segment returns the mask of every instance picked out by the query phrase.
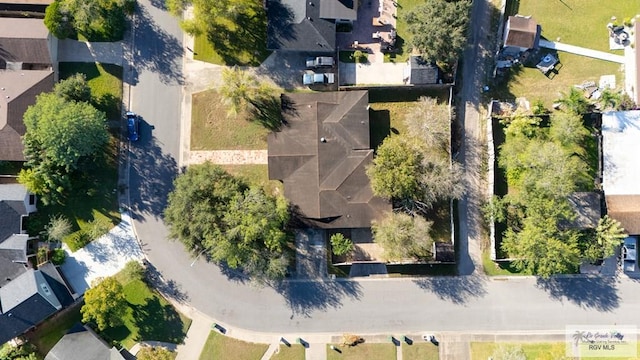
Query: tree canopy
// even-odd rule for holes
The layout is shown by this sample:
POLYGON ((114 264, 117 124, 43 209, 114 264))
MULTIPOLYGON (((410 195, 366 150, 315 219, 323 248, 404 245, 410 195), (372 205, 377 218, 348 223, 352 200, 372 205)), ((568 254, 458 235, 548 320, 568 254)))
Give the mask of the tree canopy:
POLYGON ((69 77, 62 80, 55 85, 53 91, 56 95, 68 101, 77 101, 90 102, 92 98, 91 89, 86 80, 86 75, 82 73, 77 73, 69 77))
POLYGON ((494 201, 494 206, 501 207, 508 227, 503 237, 502 248, 510 258, 515 258, 515 266, 526 272, 546 277, 560 273, 574 272, 585 257, 582 232, 567 225, 578 216, 567 199, 572 192, 589 190, 594 186, 586 149, 589 134, 580 117, 573 113, 559 113, 551 116, 549 125, 545 126, 540 118, 519 116, 506 120, 506 140, 499 150, 498 164, 505 170, 510 192, 501 199, 494 201))
POLYGON ((55 0, 48 7, 45 13, 45 25, 57 38, 64 39, 76 33, 82 34, 91 40, 111 41, 121 39, 126 27, 126 14, 133 12, 135 0, 96 0, 92 1, 76 0, 55 0))
POLYGON ((71 188, 70 174, 80 169, 80 161, 90 159, 103 149, 109 139, 105 115, 86 102, 74 101, 69 101, 54 93, 46 93, 38 96, 36 103, 28 108, 24 115, 24 120, 26 131, 23 139, 26 162, 24 168, 19 175, 19 181, 23 184, 32 192, 39 195, 41 200, 46 203, 61 201, 71 188))
POLYGON ((103 330, 107 328, 117 326, 122 324, 122 320, 127 310, 127 301, 121 284, 113 277, 109 277, 101 280, 91 288, 84 293, 84 304, 81 309, 82 317, 82 322, 95 322, 99 330, 103 330))
POLYGON ((262 188, 249 186, 241 180, 231 175, 218 166, 206 163, 192 166, 175 180, 175 188, 169 196, 168 205, 165 211, 165 220, 169 226, 171 236, 181 241, 190 252, 197 254, 204 251, 213 261, 226 264, 232 268, 241 268, 249 275, 259 280, 279 279, 285 275, 288 262, 288 245, 291 239, 287 231, 289 219, 289 207, 283 196, 274 197, 266 194, 262 188))
POLYGON ((471 2, 467 0, 426 0, 404 15, 407 22, 411 45, 422 54, 424 58, 433 61, 439 61, 449 65, 455 63, 467 42, 467 30, 469 22, 469 13, 471 2))
POLYGON ((373 192, 378 196, 398 201, 403 208, 410 212, 417 210, 422 211, 428 210, 439 201, 461 197, 464 190, 461 181, 461 168, 456 163, 450 164, 448 157, 432 151, 416 138, 408 136, 390 136, 385 139, 378 149, 372 165, 368 168, 367 173, 370 179, 373 192))
POLYGON ((384 258, 388 261, 398 261, 410 259, 415 260, 430 260, 432 257, 432 248, 433 240, 431 236, 431 229, 432 223, 419 216, 413 216, 403 213, 392 213, 381 221, 372 223, 372 231, 374 242, 380 245, 384 250, 384 258))

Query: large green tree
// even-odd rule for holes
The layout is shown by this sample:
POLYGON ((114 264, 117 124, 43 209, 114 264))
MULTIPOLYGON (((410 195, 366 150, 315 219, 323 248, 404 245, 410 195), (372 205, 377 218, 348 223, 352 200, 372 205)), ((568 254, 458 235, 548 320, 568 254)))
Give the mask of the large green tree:
POLYGON ((24 115, 24 121, 26 128, 26 132, 23 138, 26 162, 24 168, 19 175, 19 181, 25 185, 31 192, 40 195, 41 200, 46 203, 61 201, 71 188, 71 175, 75 172, 79 171, 83 160, 90 161, 107 144, 109 137, 104 114, 85 102, 68 101, 54 93, 46 93, 38 96, 36 103, 28 108, 24 115))
POLYGON ((226 264, 232 268, 241 268, 259 281, 284 277, 288 263, 288 247, 290 237, 286 230, 289 219, 288 204, 282 196, 274 197, 266 194, 261 188, 250 187, 241 180, 234 177, 219 167, 208 163, 192 166, 175 180, 175 188, 169 196, 168 205, 165 211, 165 220, 169 226, 171 236, 182 242, 194 255, 204 252, 214 261, 226 264))
POLYGON ((410 37, 410 44, 427 59, 444 63, 450 65, 454 64, 463 50, 467 42, 467 30, 469 22, 469 13, 471 2, 467 0, 426 0, 404 15, 410 37))
POLYGON ((55 0, 47 9, 45 13, 45 24, 52 33, 57 37, 63 39, 70 36, 75 32, 82 34, 92 40, 117 40, 121 39, 126 27, 126 13, 132 13, 135 2, 134 0, 94 0, 90 1, 82 0, 55 0))
POLYGON ((400 261, 409 259, 414 260, 432 260, 432 248, 433 240, 431 236, 431 231, 432 223, 419 216, 413 216, 403 213, 391 213, 381 221, 372 223, 372 231, 374 242, 380 245, 384 249, 383 257, 388 261, 400 261))
POLYGON ((372 188, 375 194, 382 197, 394 200, 407 211, 425 211, 431 209, 433 205, 439 201, 461 197, 464 190, 461 182, 462 176, 461 168, 455 163, 450 163, 448 157, 431 150, 415 137, 405 136, 390 136, 385 139, 378 149, 372 165, 366 170, 371 182, 372 188))
POLYGON ((113 277, 109 277, 101 280, 84 293, 84 304, 81 309, 82 317, 82 322, 94 322, 100 331, 107 328, 117 326, 122 324, 122 319, 127 310, 127 301, 121 284, 113 277))

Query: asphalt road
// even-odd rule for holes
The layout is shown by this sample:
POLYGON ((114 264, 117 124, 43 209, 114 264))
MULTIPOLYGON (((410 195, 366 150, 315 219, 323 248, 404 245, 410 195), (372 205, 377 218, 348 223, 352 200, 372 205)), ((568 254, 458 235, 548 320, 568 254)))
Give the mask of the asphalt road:
POLYGON ((468 331, 503 330, 562 330, 567 324, 640 324, 640 284, 631 279, 570 277, 541 282, 532 277, 488 279, 480 276, 463 276, 455 278, 405 279, 311 282, 286 282, 277 288, 252 285, 232 272, 225 272, 200 258, 195 262, 184 252, 181 244, 167 240, 167 231, 160 218, 172 180, 177 173, 180 144, 181 58, 183 50, 177 21, 148 0, 141 0, 135 36, 135 79, 131 94, 131 108, 143 117, 142 138, 132 149, 130 191, 136 229, 150 262, 159 272, 177 297, 216 319, 236 327, 265 332, 354 332, 358 333, 461 330, 468 331))

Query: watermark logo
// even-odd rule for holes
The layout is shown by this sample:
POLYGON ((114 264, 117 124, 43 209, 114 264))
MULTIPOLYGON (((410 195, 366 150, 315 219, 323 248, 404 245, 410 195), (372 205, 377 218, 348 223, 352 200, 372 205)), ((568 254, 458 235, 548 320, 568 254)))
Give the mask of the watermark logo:
POLYGON ((583 358, 598 357, 637 357, 637 327, 633 326, 577 326, 566 326, 566 332, 567 356, 583 358))

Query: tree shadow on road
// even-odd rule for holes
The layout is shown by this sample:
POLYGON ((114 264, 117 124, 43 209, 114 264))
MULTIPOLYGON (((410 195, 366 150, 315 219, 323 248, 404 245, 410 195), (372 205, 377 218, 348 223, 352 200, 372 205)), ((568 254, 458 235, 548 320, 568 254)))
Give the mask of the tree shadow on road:
POLYGON ((190 300, 189 296, 181 288, 174 280, 164 278, 158 269, 153 265, 149 263, 146 263, 146 282, 159 292, 166 298, 172 299, 179 302, 186 302, 190 300))
POLYGON ((449 301, 455 304, 463 305, 473 298, 477 298, 485 296, 487 292, 485 288, 486 278, 476 275, 467 275, 469 276, 446 277, 437 277, 414 280, 414 283, 423 290, 432 292, 444 301, 449 301))
MULTIPOLYGON (((142 68, 148 70, 157 74, 163 83, 174 85, 182 85, 184 81, 182 70, 182 60, 184 52, 183 46, 180 40, 174 36, 169 34, 156 24, 147 10, 137 5, 137 11, 138 15, 134 23, 136 35, 136 41, 154 42, 151 44, 138 44, 135 55, 127 51, 125 56, 128 63, 134 64, 134 68, 142 68), (143 40, 140 35, 153 36, 153 40, 143 40)), ((131 81, 132 85, 137 84, 139 74, 132 70, 132 79, 124 79, 131 81)))
POLYGON ((272 286, 276 291, 283 296, 292 312, 291 319, 295 316, 310 317, 315 310, 327 310, 331 308, 338 308, 342 306, 342 299, 359 299, 362 295, 361 287, 356 281, 342 280, 310 280, 308 281, 283 281, 272 286))
POLYGON ((536 284, 537 287, 547 292, 552 299, 562 301, 565 299, 583 308, 594 309, 600 311, 611 311, 619 307, 620 299, 617 293, 617 279, 613 277, 587 276, 580 277, 555 277, 547 279, 538 278, 536 284))
POLYGON ((146 213, 156 218, 161 218, 167 203, 167 196, 173 189, 173 183, 178 171, 177 161, 172 156, 163 152, 159 145, 157 140, 152 134, 152 127, 142 120, 140 126, 140 141, 131 144, 130 158, 131 164, 131 177, 130 186, 132 217, 139 221, 143 221, 146 213))

